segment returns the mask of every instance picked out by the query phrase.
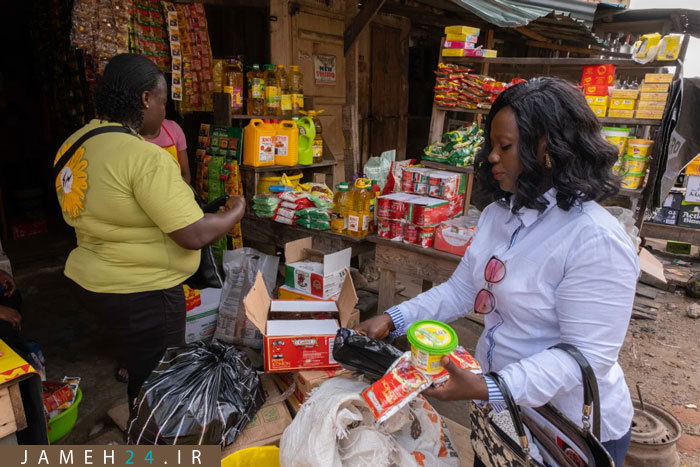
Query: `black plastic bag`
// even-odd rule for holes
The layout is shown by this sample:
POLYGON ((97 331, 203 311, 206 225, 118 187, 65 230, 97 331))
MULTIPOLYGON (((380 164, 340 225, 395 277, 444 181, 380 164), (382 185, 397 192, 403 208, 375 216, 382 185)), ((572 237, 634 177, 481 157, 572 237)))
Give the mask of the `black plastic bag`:
POLYGON ((182 348, 171 348, 166 351, 158 366, 151 374, 141 390, 131 414, 127 430, 127 444, 208 445, 228 445, 234 442, 240 433, 264 402, 264 395, 258 374, 252 369, 248 357, 234 347, 214 341, 207 344, 198 342, 182 348))
POLYGON ((333 358, 346 369, 362 373, 372 380, 378 380, 384 375, 394 361, 403 355, 403 352, 384 341, 361 335, 351 329, 341 328, 338 332, 334 341, 333 352, 333 358))

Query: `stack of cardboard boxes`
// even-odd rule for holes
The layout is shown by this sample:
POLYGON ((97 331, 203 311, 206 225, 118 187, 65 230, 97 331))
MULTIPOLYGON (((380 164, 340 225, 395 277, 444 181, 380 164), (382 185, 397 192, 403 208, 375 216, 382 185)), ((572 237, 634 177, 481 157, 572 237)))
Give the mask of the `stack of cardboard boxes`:
POLYGON ((641 119, 662 119, 668 97, 670 84, 673 79, 673 74, 669 73, 647 73, 643 82, 640 87, 639 103, 638 103, 635 117, 641 119))
POLYGON ((596 65, 584 66, 582 75, 581 84, 583 87, 584 94, 589 105, 597 117, 605 117, 607 113, 609 98, 609 87, 613 85, 615 77, 615 66, 610 64, 604 65, 596 65))
POLYGON ((485 57, 490 58, 498 56, 496 50, 490 49, 484 49, 476 45, 479 37, 480 29, 466 26, 449 26, 444 28, 446 36, 443 46, 442 57, 485 57))

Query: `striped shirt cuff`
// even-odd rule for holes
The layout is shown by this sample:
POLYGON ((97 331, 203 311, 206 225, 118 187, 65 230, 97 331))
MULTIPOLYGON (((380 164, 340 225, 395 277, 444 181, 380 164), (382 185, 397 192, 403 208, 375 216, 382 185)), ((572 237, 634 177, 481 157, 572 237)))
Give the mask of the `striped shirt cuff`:
POLYGON ((391 338, 395 338, 406 333, 406 325, 405 320, 401 311, 398 306, 394 306, 384 312, 390 315, 394 325, 394 330, 390 332, 389 337, 391 338))
POLYGON ((497 413, 507 408, 504 398, 499 388, 492 378, 485 375, 484 378, 487 386, 489 399, 488 398, 488 402, 491 406, 493 410, 497 413))

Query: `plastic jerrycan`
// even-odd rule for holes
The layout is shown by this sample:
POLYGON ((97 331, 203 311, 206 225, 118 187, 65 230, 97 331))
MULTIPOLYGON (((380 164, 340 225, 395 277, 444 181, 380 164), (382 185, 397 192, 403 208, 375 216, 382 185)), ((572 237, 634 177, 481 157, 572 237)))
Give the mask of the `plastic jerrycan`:
POLYGON ((290 120, 284 120, 276 125, 275 150, 275 165, 290 166, 294 166, 298 164, 299 152, 299 130, 295 121, 290 120))
POLYGON ((260 119, 252 119, 249 124, 244 129, 244 137, 243 164, 255 167, 271 166, 275 164, 275 153, 274 142, 276 133, 273 125, 265 122, 260 119))
POLYGON ((309 117, 305 116, 298 120, 297 124, 299 132, 298 151, 298 164, 303 165, 309 165, 313 164, 313 143, 316 134, 313 120, 309 117))

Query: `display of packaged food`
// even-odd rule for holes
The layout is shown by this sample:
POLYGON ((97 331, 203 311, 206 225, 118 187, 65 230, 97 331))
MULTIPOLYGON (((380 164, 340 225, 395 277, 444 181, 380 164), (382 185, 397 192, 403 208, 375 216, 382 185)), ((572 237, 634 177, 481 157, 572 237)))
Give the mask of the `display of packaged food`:
POLYGON ((585 86, 596 86, 600 85, 609 86, 613 84, 615 80, 615 65, 609 64, 602 65, 588 65, 583 67, 581 84, 585 86))
POLYGON ((610 97, 614 99, 637 99, 639 94, 639 89, 613 89, 610 94, 610 97))
POLYGON ((427 197, 417 197, 407 202, 405 207, 406 211, 406 215, 405 219, 407 223, 414 224, 418 226, 431 226, 447 220, 449 211, 449 203, 444 200, 427 197))
POLYGON ((633 110, 637 101, 633 99, 626 99, 614 98, 610 100, 610 109, 633 110))
POLYGON ((470 225, 470 220, 466 217, 461 217, 441 223, 436 229, 434 244, 435 249, 458 255, 463 256, 470 245, 475 232, 475 226, 470 225))
POLYGON ((608 112, 608 117, 621 118, 633 118, 634 116, 635 111, 633 110, 610 109, 608 112))
POLYGON ((644 83, 671 83, 673 80, 673 73, 645 73, 644 83))

